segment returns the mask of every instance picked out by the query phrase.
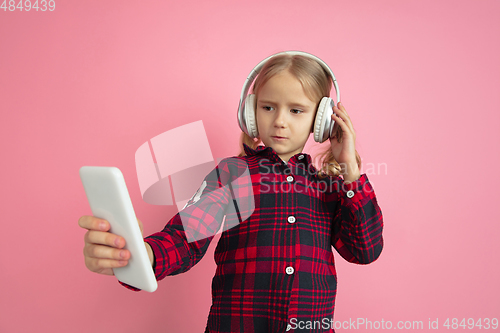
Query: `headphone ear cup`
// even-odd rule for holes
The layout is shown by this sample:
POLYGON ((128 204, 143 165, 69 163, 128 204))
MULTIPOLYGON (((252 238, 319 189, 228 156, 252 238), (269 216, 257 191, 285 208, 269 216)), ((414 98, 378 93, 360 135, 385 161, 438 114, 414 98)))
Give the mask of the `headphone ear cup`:
POLYGON ((332 106, 333 100, 328 97, 323 97, 319 105, 316 115, 314 126, 314 141, 321 143, 328 139, 330 135, 331 128, 334 122, 332 118, 333 110, 332 106))
POLYGON ((243 114, 247 128, 248 132, 248 135, 252 138, 256 138, 259 136, 256 121, 255 110, 256 112, 255 105, 255 95, 253 94, 249 94, 245 100, 245 104, 243 112, 243 114))

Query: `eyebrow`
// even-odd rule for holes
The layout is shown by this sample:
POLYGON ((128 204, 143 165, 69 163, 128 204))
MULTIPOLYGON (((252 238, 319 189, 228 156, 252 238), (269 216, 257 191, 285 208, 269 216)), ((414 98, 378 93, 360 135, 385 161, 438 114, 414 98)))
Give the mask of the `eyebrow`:
MULTIPOLYGON (((308 108, 310 106, 303 105, 305 104, 297 103, 291 103, 290 105, 304 108, 308 108)), ((269 101, 265 101, 262 100, 258 101, 258 103, 269 104, 276 104, 275 102, 269 101)))

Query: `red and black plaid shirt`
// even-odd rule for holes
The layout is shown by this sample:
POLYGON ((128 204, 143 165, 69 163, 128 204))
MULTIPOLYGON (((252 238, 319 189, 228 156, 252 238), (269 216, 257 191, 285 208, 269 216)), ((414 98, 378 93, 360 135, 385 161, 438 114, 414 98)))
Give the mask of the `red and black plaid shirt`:
POLYGON ((202 258, 225 216, 223 230, 214 255, 217 266, 212 285, 212 303, 205 332, 334 332, 332 324, 337 285, 337 281, 332 245, 346 261, 359 264, 368 264, 377 259, 383 248, 382 230, 384 220, 373 189, 365 173, 355 182, 345 184, 341 177, 319 178, 308 154, 302 153, 295 155, 285 164, 271 147, 258 146, 255 150, 243 145, 247 156, 223 159, 206 177, 199 191, 178 214, 170 220, 163 230, 144 239, 152 247, 155 257, 154 269, 157 280, 187 271, 202 258))

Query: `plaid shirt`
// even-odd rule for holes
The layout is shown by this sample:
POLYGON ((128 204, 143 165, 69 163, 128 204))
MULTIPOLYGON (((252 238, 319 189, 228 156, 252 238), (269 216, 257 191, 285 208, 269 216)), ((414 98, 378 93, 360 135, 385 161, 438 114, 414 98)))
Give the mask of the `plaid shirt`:
POLYGON ((333 319, 337 282, 332 245, 347 262, 367 264, 377 259, 383 248, 382 230, 383 226, 382 212, 365 173, 356 181, 346 185, 340 177, 319 178, 308 153, 295 154, 286 164, 271 147, 259 146, 254 150, 244 144, 247 156, 224 159, 205 179, 199 191, 182 210, 171 219, 163 230, 144 239, 152 247, 155 258, 154 270, 157 280, 189 270, 202 258, 225 216, 223 230, 214 255, 217 266, 212 285, 212 303, 205 332, 333 332, 333 319), (244 168, 249 172, 248 185, 226 186, 242 175, 244 168), (245 198, 252 196, 253 203, 245 205, 245 198), (234 209, 235 196, 238 200, 238 209, 234 209))

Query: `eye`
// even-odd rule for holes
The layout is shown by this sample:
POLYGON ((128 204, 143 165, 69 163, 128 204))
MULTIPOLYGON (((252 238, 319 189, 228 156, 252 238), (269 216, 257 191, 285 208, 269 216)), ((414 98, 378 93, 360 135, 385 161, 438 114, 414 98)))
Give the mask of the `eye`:
POLYGON ((271 111, 269 110, 273 108, 270 106, 263 106, 262 108, 267 111, 271 111))
POLYGON ((292 113, 296 114, 303 113, 303 111, 298 109, 292 109, 292 111, 291 109, 292 113))

